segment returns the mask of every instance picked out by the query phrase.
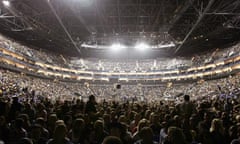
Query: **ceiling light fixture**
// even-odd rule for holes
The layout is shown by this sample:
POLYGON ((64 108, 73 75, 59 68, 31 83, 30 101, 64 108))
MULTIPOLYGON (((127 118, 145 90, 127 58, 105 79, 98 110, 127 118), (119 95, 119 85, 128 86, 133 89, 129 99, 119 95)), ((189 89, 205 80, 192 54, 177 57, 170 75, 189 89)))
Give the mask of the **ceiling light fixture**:
POLYGON ((3 0, 2 2, 4 6, 5 6, 9 7, 10 5, 10 1, 6 0, 3 0))

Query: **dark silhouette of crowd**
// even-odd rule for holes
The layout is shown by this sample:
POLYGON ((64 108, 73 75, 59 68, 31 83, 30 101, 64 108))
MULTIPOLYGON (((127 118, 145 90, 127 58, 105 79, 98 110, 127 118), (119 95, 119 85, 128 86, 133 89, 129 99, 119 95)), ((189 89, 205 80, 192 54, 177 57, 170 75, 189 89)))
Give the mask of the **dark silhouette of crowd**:
POLYGON ((169 102, 165 101, 156 102, 156 104, 133 101, 119 102, 114 101, 110 102, 104 101, 98 104, 94 95, 89 95, 89 100, 85 102, 75 97, 72 101, 64 101, 58 100, 54 102, 47 98, 34 99, 34 92, 29 92, 27 89, 21 90, 16 89, 15 91, 9 91, 9 94, 20 93, 28 98, 23 99, 16 96, 6 97, 1 89, 0 94, 0 140, 6 144, 199 144, 236 144, 240 143, 240 108, 238 99, 234 98, 217 98, 199 101, 191 101, 191 96, 184 94, 182 103, 169 102))
MULTIPOLYGON (((78 96, 69 96, 70 99, 58 97, 67 90, 73 93, 77 90, 81 93, 84 88, 75 89, 84 85, 69 83, 58 83, 48 80, 39 79, 3 70, 0 75, 0 143, 13 144, 74 144, 201 144, 238 144, 240 140, 240 100, 239 93, 234 91, 239 90, 239 77, 235 76, 203 83, 198 85, 192 85, 188 95, 177 97, 175 101, 171 100, 161 100, 153 99, 152 93, 145 92, 144 101, 130 98, 123 101, 118 101, 115 99, 109 100, 109 96, 99 95, 101 92, 94 95, 89 94, 88 101, 78 96), (107 100, 100 101, 103 97, 107 100), (203 87, 207 85, 207 89, 203 87), (42 92, 34 91, 37 90, 42 92)), ((137 87, 130 87, 126 90, 123 85, 119 91, 125 91, 124 94, 131 93, 137 96, 139 91, 132 93, 137 87)), ((177 85, 167 89, 185 89, 183 83, 182 86, 177 85)), ((157 87, 155 92, 159 92, 158 96, 161 96, 163 91, 157 87)), ((123 95, 119 95, 119 99, 123 99, 123 95)), ((97 90, 108 89, 106 87, 97 90)), ((90 87, 93 89, 98 87, 90 87)))

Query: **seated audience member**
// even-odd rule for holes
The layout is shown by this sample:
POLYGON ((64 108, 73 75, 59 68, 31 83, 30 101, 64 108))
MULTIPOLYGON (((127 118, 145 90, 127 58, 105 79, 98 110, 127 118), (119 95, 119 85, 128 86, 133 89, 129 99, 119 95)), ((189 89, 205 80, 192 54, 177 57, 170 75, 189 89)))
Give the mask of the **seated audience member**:
POLYGON ((215 118, 214 120, 213 118, 210 129, 211 140, 212 142, 210 143, 215 144, 226 144, 226 136, 224 132, 224 128, 222 122, 222 120, 218 119, 215 118))
POLYGON ((66 126, 60 122, 59 123, 58 125, 57 123, 54 133, 53 138, 48 141, 47 144, 72 144, 68 138, 66 137, 67 131, 66 126))
POLYGON ((10 130, 8 126, 7 125, 6 120, 4 116, 0 116, 0 140, 2 140, 2 141, 7 143, 10 139, 9 138, 10 134, 10 130))
POLYGON ((109 136, 105 137, 102 143, 103 144, 123 144, 121 140, 117 137, 113 136, 109 136))
POLYGON ((74 120, 72 127, 72 128, 69 132, 70 138, 72 143, 76 144, 81 143, 79 144, 84 144, 86 139, 86 135, 87 135, 85 131, 85 121, 83 119, 79 118, 75 119, 77 120, 74 120))
POLYGON ((140 130, 139 137, 140 135, 140 140, 137 141, 133 144, 158 144, 158 142, 154 141, 154 135, 152 129, 149 127, 144 127, 140 130))
POLYGON ((42 144, 46 143, 48 139, 47 139, 43 137, 42 138, 42 134, 43 130, 42 132, 42 126, 37 124, 36 124, 31 127, 31 131, 29 136, 32 140, 34 144, 42 144))
POLYGON ((138 125, 137 130, 133 135, 133 141, 135 142, 139 140, 140 140, 140 135, 139 134, 142 128, 145 127, 149 126, 149 124, 148 120, 144 119, 143 119, 139 121, 138 125))
POLYGON ((27 132, 23 127, 23 123, 24 123, 23 119, 19 118, 17 118, 14 123, 14 127, 11 128, 10 133, 10 139, 11 143, 14 143, 19 142, 20 139, 25 138, 26 138, 28 134, 27 132))
POLYGON ((19 140, 17 144, 34 144, 32 140, 28 138, 22 138, 21 140, 20 138, 20 142, 19 140))
POLYGON ((103 121, 99 120, 97 120, 96 122, 95 120, 94 127, 94 128, 92 132, 90 133, 89 138, 89 143, 92 144, 98 144, 102 142, 105 137, 109 135, 106 131, 104 131, 103 121))
POLYGON ((176 127, 169 127, 168 130, 168 135, 167 140, 163 143, 166 144, 187 144, 187 141, 186 143, 185 137, 181 129, 176 127))

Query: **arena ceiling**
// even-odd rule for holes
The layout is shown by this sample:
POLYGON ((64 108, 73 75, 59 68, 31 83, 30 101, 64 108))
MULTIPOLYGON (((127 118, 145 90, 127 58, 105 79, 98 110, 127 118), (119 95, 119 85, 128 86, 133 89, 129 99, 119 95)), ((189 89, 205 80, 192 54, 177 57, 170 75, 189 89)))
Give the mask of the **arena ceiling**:
POLYGON ((224 47, 239 41, 240 37, 240 0, 9 0, 10 4, 6 5, 2 0, 0 7, 0 32, 12 38, 25 44, 72 56, 91 56, 93 53, 95 57, 104 52, 101 50, 94 51, 81 47, 81 43, 107 45, 117 40, 127 45, 132 45, 138 41, 143 40, 151 44, 162 44, 172 42, 177 46, 154 52, 155 56, 184 55, 184 56, 213 48, 224 47))

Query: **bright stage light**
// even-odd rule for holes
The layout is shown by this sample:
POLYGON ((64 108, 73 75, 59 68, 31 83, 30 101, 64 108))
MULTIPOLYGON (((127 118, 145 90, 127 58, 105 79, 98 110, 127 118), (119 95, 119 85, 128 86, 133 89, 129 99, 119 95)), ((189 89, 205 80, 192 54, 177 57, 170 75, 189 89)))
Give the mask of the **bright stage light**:
POLYGON ((111 44, 110 49, 117 51, 122 50, 120 49, 125 49, 127 47, 123 45, 120 44, 120 43, 116 43, 112 45, 111 44))
POLYGON ((6 7, 10 6, 10 2, 7 0, 3 0, 2 2, 4 6, 8 6, 6 7))
POLYGON ((136 45, 135 48, 136 49, 140 50, 144 50, 150 48, 150 46, 145 43, 140 43, 136 45))

